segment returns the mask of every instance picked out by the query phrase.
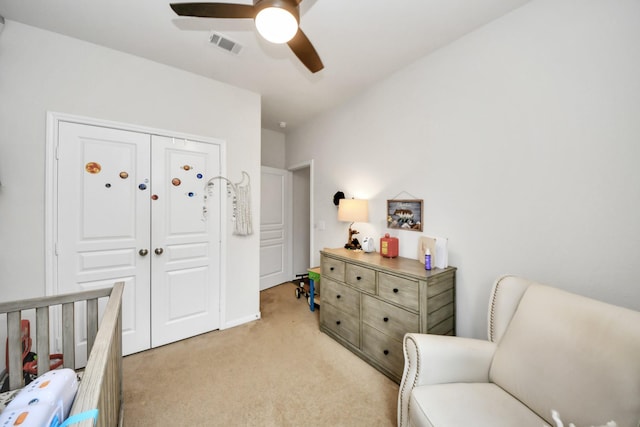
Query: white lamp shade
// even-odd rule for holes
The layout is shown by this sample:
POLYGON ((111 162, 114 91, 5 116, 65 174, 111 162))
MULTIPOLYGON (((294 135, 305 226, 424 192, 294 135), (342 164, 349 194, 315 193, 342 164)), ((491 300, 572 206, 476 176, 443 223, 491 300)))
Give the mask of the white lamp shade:
POLYGON ((298 22, 294 16, 288 11, 282 8, 276 7, 268 7, 261 10, 255 18, 256 27, 259 33, 268 41, 279 44, 288 42, 296 33, 298 29, 298 22))
POLYGON ((342 199, 339 201, 338 214, 338 220, 348 222, 368 222, 368 201, 360 199, 342 199))

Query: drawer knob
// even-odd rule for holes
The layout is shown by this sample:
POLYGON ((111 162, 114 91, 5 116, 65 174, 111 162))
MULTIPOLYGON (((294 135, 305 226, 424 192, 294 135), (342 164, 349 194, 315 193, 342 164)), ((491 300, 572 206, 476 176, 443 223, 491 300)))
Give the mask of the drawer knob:
POLYGON ((340 299, 341 297, 341 295, 339 294, 335 296, 337 297, 335 298, 340 299))
POLYGON ((337 322, 336 320, 336 325, 340 325, 341 323, 341 322, 339 319, 337 322))
POLYGON ((389 350, 384 349, 386 350, 383 351, 384 355, 388 355, 389 354, 389 350))
POLYGON ((394 293, 398 293, 399 291, 399 289, 398 288, 394 288, 393 291, 394 293))
POLYGON ((358 281, 362 279, 359 275, 358 277, 357 275, 356 280, 358 280, 358 281))
POLYGON ((388 317, 384 317, 383 320, 384 322, 388 322, 389 320, 389 318, 388 317))

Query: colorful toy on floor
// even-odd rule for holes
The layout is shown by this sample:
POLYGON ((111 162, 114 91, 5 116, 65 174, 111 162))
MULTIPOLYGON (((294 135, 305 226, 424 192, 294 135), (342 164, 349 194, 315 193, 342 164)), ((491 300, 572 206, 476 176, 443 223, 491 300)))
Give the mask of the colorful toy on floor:
POLYGON ((299 280, 299 286, 295 289, 296 298, 299 298, 304 295, 310 305, 310 311, 314 311, 316 305, 320 305, 319 295, 317 289, 320 279, 320 267, 316 267, 308 269, 308 273, 300 274, 296 274, 296 280, 299 280))

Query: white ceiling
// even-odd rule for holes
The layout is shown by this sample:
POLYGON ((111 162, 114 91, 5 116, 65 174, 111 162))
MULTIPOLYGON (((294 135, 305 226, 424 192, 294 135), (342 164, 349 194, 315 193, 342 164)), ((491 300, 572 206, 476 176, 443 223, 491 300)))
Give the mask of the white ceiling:
MULTIPOLYGON (((252 20, 192 18, 178 17, 169 7, 170 0, 0 0, 0 14, 7 19, 38 27, 129 53, 262 94, 262 124, 264 128, 285 132, 327 109, 337 105, 397 70, 522 5, 531 0, 304 0, 301 4, 301 28, 313 43, 325 66, 324 70, 312 75, 298 60, 286 45, 273 45, 257 36, 252 20), (209 38, 213 30, 244 46, 237 56, 208 43, 209 38), (287 122, 287 130, 279 129, 279 122, 287 122)), ((230 3, 251 4, 251 0, 226 0, 230 3)))

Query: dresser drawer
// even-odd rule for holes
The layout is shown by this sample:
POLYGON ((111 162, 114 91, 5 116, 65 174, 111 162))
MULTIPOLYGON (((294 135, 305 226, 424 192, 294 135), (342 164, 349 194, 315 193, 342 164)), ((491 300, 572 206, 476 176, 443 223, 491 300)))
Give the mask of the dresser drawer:
POLYGON ((398 378, 401 378, 404 365, 404 358, 402 345, 402 341, 398 341, 365 324, 363 326, 362 346, 363 352, 373 359, 398 378))
POLYGON ((419 299, 418 282, 416 281, 380 272, 378 276, 378 295, 382 298, 408 308, 417 312, 419 309, 419 299))
POLYGON ((340 336, 353 345, 359 348, 359 318, 355 316, 346 313, 330 305, 323 302, 321 309, 322 321, 322 325, 336 334, 340 336))
POLYGON ((360 307, 360 295, 357 291, 342 284, 336 282, 330 279, 322 279, 322 304, 330 304, 339 309, 347 313, 356 317, 359 317, 360 307))
POLYGON ((359 289, 369 293, 375 294, 376 282, 375 284, 376 273, 373 269, 351 264, 347 264, 345 274, 345 282, 359 289))
POLYGON ((344 281, 345 263, 346 262, 327 257, 322 257, 321 264, 321 275, 335 279, 339 281, 344 281))
POLYGON ((406 332, 419 332, 419 315, 408 311, 372 297, 363 294, 362 301, 363 306, 362 315, 362 322, 368 325, 401 342, 406 332))

